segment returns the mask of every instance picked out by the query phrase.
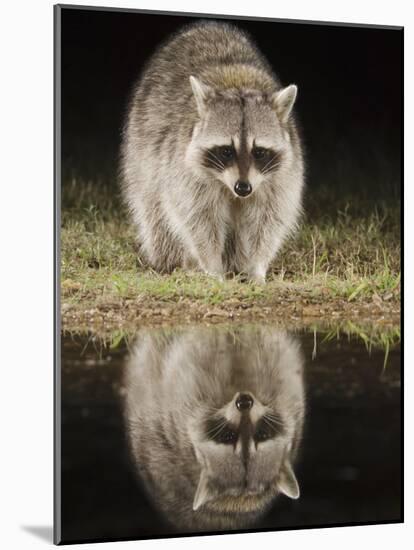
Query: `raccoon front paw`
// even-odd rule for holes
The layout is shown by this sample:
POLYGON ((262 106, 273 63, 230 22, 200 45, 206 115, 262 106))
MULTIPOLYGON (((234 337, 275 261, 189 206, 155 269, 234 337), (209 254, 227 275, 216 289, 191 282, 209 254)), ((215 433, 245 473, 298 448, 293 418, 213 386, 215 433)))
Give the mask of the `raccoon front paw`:
POLYGON ((253 282, 260 285, 264 285, 266 283, 266 279, 265 275, 256 275, 252 277, 251 280, 253 282))
POLYGON ((206 262, 200 262, 201 266, 203 270, 206 274, 215 278, 220 281, 224 281, 224 274, 225 276, 223 265, 220 258, 213 258, 206 262))
POLYGON ((210 276, 215 278, 217 280, 221 282, 225 281, 224 280, 224 274, 219 272, 213 271, 205 271, 206 274, 210 276))
POLYGON ((250 271, 249 274, 249 279, 250 281, 255 283, 261 285, 265 284, 266 280, 266 270, 262 268, 254 268, 256 269, 250 271))

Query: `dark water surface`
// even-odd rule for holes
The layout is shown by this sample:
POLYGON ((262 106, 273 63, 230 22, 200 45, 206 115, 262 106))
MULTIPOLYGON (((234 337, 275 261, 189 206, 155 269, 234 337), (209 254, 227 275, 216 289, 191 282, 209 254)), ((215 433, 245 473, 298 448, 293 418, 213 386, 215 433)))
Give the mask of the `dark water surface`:
POLYGON ((62 337, 62 542, 92 541, 163 536, 180 533, 282 528, 401 520, 401 427, 400 348, 391 349, 384 369, 384 350, 372 348, 369 353, 363 341, 345 336, 324 341, 325 334, 315 334, 307 332, 287 333, 271 327, 249 326, 234 328, 204 328, 143 331, 135 339, 111 349, 95 338, 62 337), (300 487, 300 498, 295 498, 296 487, 300 487), (201 483, 200 469, 207 476, 201 483), (297 480, 296 486, 288 465, 297 480))

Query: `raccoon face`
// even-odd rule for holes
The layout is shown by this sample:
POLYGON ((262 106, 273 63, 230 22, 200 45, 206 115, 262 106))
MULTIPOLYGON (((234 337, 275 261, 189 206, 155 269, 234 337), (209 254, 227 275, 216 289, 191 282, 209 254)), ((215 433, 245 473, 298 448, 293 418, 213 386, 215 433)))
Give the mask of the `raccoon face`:
POLYGON ((287 123, 296 97, 297 88, 294 84, 269 96, 253 90, 241 92, 235 90, 217 91, 191 76, 190 81, 199 116, 199 120, 194 128, 191 140, 187 150, 186 163, 201 177, 211 177, 223 183, 234 196, 241 198, 249 197, 263 184, 275 178, 282 167, 291 161, 292 151, 287 123))
POLYGON ((225 405, 212 416, 201 419, 200 423, 192 428, 191 435, 197 458, 202 467, 199 481, 193 503, 194 511, 203 506, 207 509, 241 513, 252 512, 267 506, 279 492, 283 493, 293 499, 299 498, 299 487, 291 463, 291 454, 295 434, 292 424, 269 406, 263 404, 250 392, 237 392, 231 401, 225 405))

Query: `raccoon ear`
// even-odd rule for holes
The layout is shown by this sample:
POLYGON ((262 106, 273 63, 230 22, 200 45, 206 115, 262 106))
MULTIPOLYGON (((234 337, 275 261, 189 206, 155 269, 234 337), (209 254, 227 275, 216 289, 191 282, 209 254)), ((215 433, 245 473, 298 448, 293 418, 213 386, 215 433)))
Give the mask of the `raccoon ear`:
POLYGON ((193 510, 195 511, 208 501, 211 500, 211 495, 209 491, 208 484, 208 475, 204 467, 201 472, 199 481, 198 485, 193 502, 193 510))
POLYGON ((288 119, 294 104, 297 94, 297 86, 293 84, 283 89, 276 92, 272 95, 272 103, 282 123, 286 123, 288 119))
POLYGON ((189 79, 197 106, 197 110, 201 118, 205 114, 206 108, 206 102, 207 98, 213 94, 213 89, 209 86, 205 84, 195 77, 191 75, 189 79))
POLYGON ((283 463, 279 475, 278 485, 278 489, 284 494, 290 498, 294 499, 298 499, 300 495, 300 491, 299 486, 290 461, 287 458, 283 463))

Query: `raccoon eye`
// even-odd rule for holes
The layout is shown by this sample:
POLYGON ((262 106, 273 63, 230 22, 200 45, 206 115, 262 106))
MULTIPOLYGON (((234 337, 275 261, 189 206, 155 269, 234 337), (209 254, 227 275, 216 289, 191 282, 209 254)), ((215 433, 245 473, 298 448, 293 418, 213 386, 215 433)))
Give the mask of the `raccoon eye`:
POLYGON ((220 157, 224 160, 231 160, 234 156, 234 151, 232 147, 228 146, 223 146, 218 149, 220 157))
POLYGON ((269 153, 270 152, 266 149, 262 147, 254 147, 252 150, 252 154, 255 159, 258 160, 264 159, 269 153))
POLYGON ((228 444, 234 444, 237 440, 238 436, 236 432, 232 429, 224 429, 217 437, 215 440, 219 443, 228 444))
POLYGON ((237 432, 232 426, 227 423, 225 418, 219 417, 220 418, 208 419, 205 424, 205 429, 207 438, 212 440, 217 443, 228 444, 234 444, 237 442, 238 436, 237 432))
POLYGON ((256 442, 262 442, 267 440, 271 438, 275 435, 273 430, 267 427, 260 427, 256 432, 254 438, 256 442))
POLYGON ((260 419, 256 427, 254 435, 254 439, 256 443, 262 442, 275 437, 284 433, 284 428, 282 419, 276 414, 274 413, 270 415, 266 415, 260 419))

